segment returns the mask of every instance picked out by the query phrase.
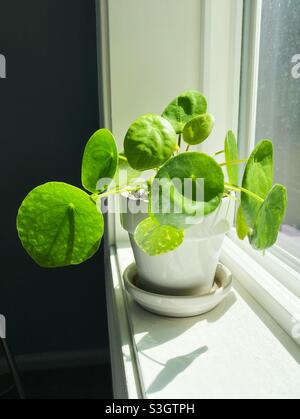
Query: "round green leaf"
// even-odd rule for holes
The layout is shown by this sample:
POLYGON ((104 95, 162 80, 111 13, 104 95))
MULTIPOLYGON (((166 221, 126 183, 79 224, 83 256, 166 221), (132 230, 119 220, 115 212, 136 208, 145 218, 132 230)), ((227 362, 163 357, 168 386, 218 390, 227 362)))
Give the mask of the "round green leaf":
MULTIPOLYGON (((271 141, 267 140, 262 140, 254 149, 247 163, 245 170, 242 184, 243 188, 248 190, 259 196, 260 198, 265 199, 272 187, 273 183, 274 170, 273 157, 273 146, 271 141)), ((245 219, 249 227, 254 228, 255 222, 262 204, 263 203, 245 193, 241 193, 241 198, 242 206, 245 219)))
POLYGON ((169 159, 177 148, 177 140, 175 131, 169 122, 165 119, 156 115, 145 115, 136 120, 130 127, 126 135, 124 143, 125 154, 131 167, 136 170, 142 171, 159 167, 169 159))
POLYGON ((109 179, 113 179, 117 169, 118 159, 118 152, 115 139, 110 131, 106 129, 102 129, 95 132, 88 142, 85 148, 82 165, 82 184, 85 189, 93 193, 105 191, 109 184, 109 179))
POLYGON ((103 235, 104 224, 102 215, 86 193, 68 184, 53 182, 37 187, 24 200, 18 212, 17 223, 18 234, 24 248, 37 264, 43 267, 52 268, 80 264, 94 255, 98 249, 103 235))
POLYGON ((237 213, 236 222, 236 226, 237 234, 240 240, 244 240, 250 231, 250 230, 247 224, 244 216, 242 207, 240 206, 237 213))
POLYGON ((205 97, 202 93, 193 90, 183 93, 171 102, 165 110, 162 115, 165 118, 170 121, 174 128, 177 134, 182 133, 185 126, 190 120, 199 115, 207 113, 207 101, 205 97))
POLYGON ((257 218, 255 222, 253 231, 250 237, 250 242, 253 247, 258 250, 265 250, 272 246, 276 243, 280 227, 284 218, 287 205, 287 192, 285 187, 281 185, 274 185, 274 186, 268 195, 258 214, 257 218))
POLYGON ((209 114, 204 114, 194 118, 187 123, 184 128, 183 133, 183 137, 185 142, 190 145, 196 145, 201 143, 207 139, 211 133, 213 129, 215 120, 213 116, 209 114))
POLYGON ((163 226, 151 218, 147 218, 140 223, 137 227, 134 234, 134 238, 138 246, 146 253, 151 256, 157 256, 161 254, 167 253, 174 250, 179 247, 182 243, 184 239, 184 231, 178 229, 171 226, 163 225, 163 226))
POLYGON ((238 148, 236 139, 234 133, 231 131, 229 131, 226 137, 225 142, 225 155, 227 166, 227 170, 229 182, 233 185, 238 185, 239 183, 239 170, 238 165, 231 165, 230 162, 233 162, 238 160, 238 148))
POLYGON ((156 176, 151 189, 150 212, 161 225, 169 225, 180 228, 187 228, 203 219, 203 216, 209 214, 217 209, 221 202, 224 190, 224 177, 222 169, 213 158, 205 154, 197 152, 191 152, 178 155, 167 162, 159 171, 156 176))

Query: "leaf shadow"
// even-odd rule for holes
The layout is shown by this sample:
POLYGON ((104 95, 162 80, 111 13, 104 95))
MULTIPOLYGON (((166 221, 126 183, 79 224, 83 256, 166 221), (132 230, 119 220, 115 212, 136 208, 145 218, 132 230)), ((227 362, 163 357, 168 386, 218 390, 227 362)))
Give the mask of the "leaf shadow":
POLYGON ((158 392, 165 388, 168 384, 172 382, 177 376, 185 370, 201 355, 208 351, 208 347, 204 346, 188 354, 173 358, 168 361, 164 366, 164 367, 146 391, 146 393, 150 394, 158 392))
POLYGON ((137 304, 132 301, 132 310, 134 310, 140 321, 135 324, 135 333, 138 334, 146 333, 137 344, 137 350, 140 352, 145 351, 173 340, 187 331, 200 322, 205 321, 209 323, 217 322, 233 306, 236 301, 236 296, 232 291, 220 304, 220 305, 210 312, 199 316, 188 318, 175 318, 161 317, 146 311, 137 304), (143 325, 147 324, 147 330, 145 330, 143 325), (162 326, 164 332, 162 334, 162 326))

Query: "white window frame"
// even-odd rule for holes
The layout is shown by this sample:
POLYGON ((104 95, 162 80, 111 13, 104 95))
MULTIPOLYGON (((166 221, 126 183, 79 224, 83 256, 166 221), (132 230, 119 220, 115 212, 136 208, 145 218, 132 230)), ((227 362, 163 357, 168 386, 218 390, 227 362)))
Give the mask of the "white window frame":
MULTIPOLYGON (((217 121, 216 129, 212 138, 201 147, 203 151, 211 154, 223 149, 224 139, 228 128, 236 132, 240 126, 239 137, 247 140, 240 144, 240 154, 248 155, 255 143, 256 113, 261 17, 262 0, 200 0, 201 5, 200 44, 198 39, 196 45, 202 46, 199 87, 208 97, 209 106, 217 121), (243 16, 245 16, 244 27, 252 29, 247 33, 246 47, 243 51, 247 72, 241 70, 243 16), (243 95, 240 99, 240 73, 244 75, 241 83, 246 83, 248 89, 242 89, 243 95), (239 107, 241 99, 244 107, 239 107)), ((272 252, 267 252, 265 257, 253 252, 249 244, 236 241, 235 233, 231 233, 224 246, 222 258, 242 284, 282 327, 300 345, 300 340, 293 337, 293 329, 296 319, 300 322, 300 291, 298 286, 300 282, 299 273, 274 255, 272 252)), ((110 76, 114 73, 115 57, 111 57, 110 44, 111 29, 108 24, 112 23, 109 14, 109 0, 96 0, 101 18, 101 38, 102 90, 105 113, 104 120, 107 128, 115 129, 118 122, 114 117, 114 111, 112 103, 112 93, 114 81, 110 76)), ((114 247, 127 236, 121 232, 119 218, 109 213, 108 220, 107 245, 114 247)))
MULTIPOLYGON (((244 5, 244 35, 243 46, 242 67, 241 94, 240 99, 244 106, 240 108, 239 123, 239 137, 244 140, 239 144, 240 156, 247 156, 255 146, 256 142, 257 110, 258 83, 259 81, 259 63, 261 34, 262 0, 257 0, 249 1, 245 0, 244 5)), ((268 270, 270 266, 278 266, 279 272, 285 264, 288 270, 296 271, 300 275, 300 260, 280 247, 276 245, 266 252, 265 259, 260 259, 260 263, 265 265, 268 270)), ((298 277, 297 290, 300 286, 299 275, 293 275, 298 277)), ((286 279, 282 276, 283 283, 286 279)))
MULTIPOLYGON (((276 245, 271 249, 262 254, 252 249, 247 240, 241 242, 237 237, 235 229, 232 229, 223 251, 223 259, 232 269, 246 288, 277 321, 293 339, 293 329, 295 325, 295 319, 300 321, 300 265, 298 260, 276 245), (235 255, 233 263, 233 254, 235 255)), ((262 0, 244 0, 243 27, 243 47, 241 77, 240 111, 239 118, 239 139, 239 150, 242 157, 248 155, 255 146, 256 140, 257 105, 261 30, 262 0)))

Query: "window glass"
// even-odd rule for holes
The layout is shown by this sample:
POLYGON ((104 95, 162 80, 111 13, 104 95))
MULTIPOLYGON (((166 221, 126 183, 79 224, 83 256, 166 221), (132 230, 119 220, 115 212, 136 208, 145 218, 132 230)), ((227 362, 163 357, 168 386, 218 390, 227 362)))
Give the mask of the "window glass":
POLYGON ((293 255, 300 259, 300 0, 263 0, 259 70, 256 139, 269 138, 274 142, 276 159, 275 170, 275 181, 287 185, 289 202, 285 221, 277 244, 293 255))

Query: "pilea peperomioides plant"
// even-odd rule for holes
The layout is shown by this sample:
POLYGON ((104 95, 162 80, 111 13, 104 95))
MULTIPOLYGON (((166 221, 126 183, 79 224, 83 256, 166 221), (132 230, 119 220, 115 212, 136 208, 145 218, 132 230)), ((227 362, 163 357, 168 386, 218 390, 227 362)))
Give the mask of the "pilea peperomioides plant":
POLYGON ((146 115, 139 118, 130 126, 124 141, 124 153, 119 153, 112 133, 106 129, 99 130, 89 139, 84 152, 82 167, 82 184, 86 192, 65 183, 53 182, 37 187, 25 198, 18 212, 17 223, 18 234, 26 251, 40 266, 50 268, 80 264, 94 255, 99 248, 104 230, 103 216, 97 203, 103 198, 113 194, 136 192, 147 184, 149 200, 149 216, 138 225, 134 237, 141 249, 152 256, 172 251, 183 243, 186 229, 191 227, 191 218, 196 224, 200 218, 216 211, 225 195, 240 201, 236 222, 238 237, 243 240, 248 236, 251 245, 257 250, 265 250, 275 243, 284 217, 287 203, 286 188, 281 185, 273 185, 273 146, 269 140, 263 140, 256 146, 248 160, 239 160, 236 138, 230 130, 226 136, 224 150, 212 156, 196 151, 190 151, 190 147, 198 145, 208 138, 214 128, 214 117, 207 112, 207 100, 200 92, 188 91, 177 97, 161 115, 146 115), (146 183, 141 184, 134 181, 143 171, 152 169, 156 172, 154 177, 149 175, 146 183), (192 190, 187 193, 176 186, 174 179, 181 181, 191 180, 192 190), (152 192, 153 180, 159 180, 171 192, 165 196, 162 188, 152 192), (238 165, 246 163, 242 184, 239 186, 238 165), (161 211, 161 203, 168 199, 171 203, 169 211, 161 211), (203 191, 199 200, 197 179, 202 179, 203 191), (220 164, 214 158, 218 155, 224 155, 224 162, 220 164), (223 167, 227 168, 228 181, 225 182, 223 167), (182 152, 184 142, 187 151, 182 152), (235 197, 227 193, 236 192, 235 197))

